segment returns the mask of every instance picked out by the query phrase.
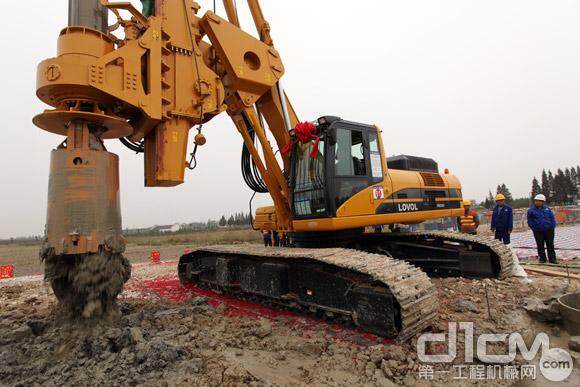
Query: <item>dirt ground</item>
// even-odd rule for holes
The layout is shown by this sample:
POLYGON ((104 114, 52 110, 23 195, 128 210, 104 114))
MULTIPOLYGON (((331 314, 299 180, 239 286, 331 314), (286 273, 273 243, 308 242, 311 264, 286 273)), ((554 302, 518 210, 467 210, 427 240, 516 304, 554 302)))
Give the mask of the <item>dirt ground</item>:
MULTIPOLYGON (((38 275, 0 281, 0 385, 100 385, 187 386, 249 385, 258 386, 280 385, 387 386, 395 385, 464 385, 466 381, 457 378, 456 366, 463 364, 463 339, 459 336, 458 357, 453 363, 433 366, 433 380, 420 373, 426 366, 416 356, 416 339, 402 345, 349 328, 234 299, 205 290, 180 285, 176 275, 176 261, 168 261, 159 265, 134 264, 132 279, 128 282, 119 302, 119 313, 98 324, 65 320, 48 285, 38 275)), ((519 332, 529 342, 537 332, 548 332, 553 347, 567 348, 568 336, 559 324, 535 321, 521 308, 527 297, 534 296, 543 299, 577 288, 562 278, 534 276, 529 284, 515 278, 506 281, 453 278, 435 280, 441 304, 439 317, 433 328, 433 332, 447 332, 447 322, 471 321, 475 323, 475 333, 519 332)), ((539 375, 537 380, 492 380, 493 385, 547 385, 539 375)), ((577 368, 563 385, 579 385, 580 379, 577 368)), ((430 346, 430 353, 445 353, 445 347, 430 346)), ((492 349, 505 354, 505 344, 492 349)), ((572 352, 577 367, 580 360, 578 353, 572 352)), ((516 358, 515 364, 525 364, 524 360, 516 358)), ((491 381, 477 381, 485 385, 491 381)))

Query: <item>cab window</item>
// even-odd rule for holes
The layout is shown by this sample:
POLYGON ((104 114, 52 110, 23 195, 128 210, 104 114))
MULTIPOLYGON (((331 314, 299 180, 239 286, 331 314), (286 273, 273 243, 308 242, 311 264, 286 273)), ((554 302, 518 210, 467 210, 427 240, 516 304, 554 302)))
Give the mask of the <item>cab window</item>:
POLYGON ((354 128, 337 127, 335 135, 336 141, 334 148, 334 179, 333 186, 335 209, 339 208, 342 204, 356 194, 370 185, 368 156, 369 152, 365 147, 367 143, 365 138, 366 131, 354 128))
POLYGON ((326 212, 325 185, 325 178, 324 169, 325 165, 324 150, 324 140, 320 140, 318 152, 315 158, 309 157, 313 147, 311 142, 304 144, 297 144, 295 149, 294 156, 295 160, 293 197, 294 213, 295 217, 302 217, 325 216, 326 212))
POLYGON ((366 165, 363 137, 363 132, 357 130, 353 130, 341 128, 337 128, 336 133, 335 164, 335 172, 336 176, 367 176, 366 165))

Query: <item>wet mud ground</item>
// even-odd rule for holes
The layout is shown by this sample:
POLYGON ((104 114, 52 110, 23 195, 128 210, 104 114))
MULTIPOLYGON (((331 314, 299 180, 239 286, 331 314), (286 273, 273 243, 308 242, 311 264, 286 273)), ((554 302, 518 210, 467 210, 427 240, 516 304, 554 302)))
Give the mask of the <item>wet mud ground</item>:
MULTIPOLYGON (((350 386, 433 385, 465 385, 466 381, 457 379, 454 366, 463 364, 463 339, 459 336, 458 355, 452 364, 433 365, 433 381, 420 375, 421 364, 416 355, 416 340, 400 344, 315 318, 235 299, 205 290, 179 284, 176 274, 176 261, 170 260, 159 265, 133 264, 133 277, 127 284, 118 302, 118 311, 105 320, 93 321, 70 320, 58 306, 51 289, 38 275, 0 281, 0 386, 59 385, 221 386, 318 385, 350 386)), ((435 280, 441 304, 439 317, 433 328, 433 332, 447 332, 447 322, 471 321, 475 323, 475 334, 519 331, 528 342, 538 331, 550 334, 551 346, 567 347, 568 335, 558 323, 543 323, 531 318, 521 307, 527 297, 547 298, 577 287, 561 278, 534 276, 529 284, 515 278, 504 281, 454 278, 435 280)), ((471 382, 488 385, 547 385, 540 377, 535 381, 499 380, 471 382)), ((579 385, 577 369, 564 385, 579 385)), ((445 353, 445 346, 428 347, 429 353, 445 353)), ((496 345, 489 350, 505 354, 505 345, 496 345)), ((525 360, 516 358, 515 364, 525 364, 525 360)))

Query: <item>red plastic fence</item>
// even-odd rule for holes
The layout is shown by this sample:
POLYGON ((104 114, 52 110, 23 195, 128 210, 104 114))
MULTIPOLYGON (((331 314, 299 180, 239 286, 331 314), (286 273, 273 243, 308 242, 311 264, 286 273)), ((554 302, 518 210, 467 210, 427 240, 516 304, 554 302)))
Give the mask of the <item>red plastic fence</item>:
POLYGON ((159 264, 160 262, 160 252, 156 250, 152 250, 150 254, 150 260, 152 264, 159 264))
POLYGON ((13 278, 14 276, 14 266, 12 265, 3 265, 5 266, 0 266, 0 279, 13 278))

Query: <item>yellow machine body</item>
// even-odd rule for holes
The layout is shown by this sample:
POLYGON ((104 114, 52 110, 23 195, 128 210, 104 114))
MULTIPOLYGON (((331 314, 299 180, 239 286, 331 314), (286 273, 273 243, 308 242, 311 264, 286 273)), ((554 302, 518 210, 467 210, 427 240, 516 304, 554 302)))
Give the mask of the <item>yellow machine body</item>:
MULTIPOLYGON (((381 173, 382 179, 354 194, 338 207, 332 217, 300 219, 295 216, 292 203, 293 187, 289 186, 286 172, 291 169, 291 153, 283 153, 279 164, 275 148, 282 149, 292 142, 298 118, 280 83, 284 70, 284 65, 269 33, 270 29, 257 0, 247 0, 259 35, 259 39, 240 29, 236 10, 232 1, 224 0, 228 21, 209 11, 199 17, 199 5, 191 0, 150 0, 152 14, 145 16, 127 2, 110 2, 101 0, 99 6, 114 13, 118 23, 104 31, 72 25, 62 30, 58 38, 57 56, 39 63, 37 75, 37 97, 54 108, 38 115, 33 120, 36 125, 53 133, 68 136, 71 122, 85 123, 90 133, 100 139, 120 138, 138 145, 136 150, 144 153, 145 185, 149 187, 171 187, 182 183, 188 162, 187 147, 190 129, 198 124, 195 147, 205 144, 200 126, 225 110, 231 117, 273 202, 273 207, 257 211, 257 227, 289 231, 329 231, 397 223, 418 223, 428 219, 460 215, 460 183, 454 176, 447 174, 405 171, 388 168, 379 132, 381 173), (446 195, 435 198, 432 204, 456 202, 458 206, 431 206, 430 210, 413 211, 414 205, 429 199, 424 193, 432 189, 446 191, 446 195), (381 212, 381 208, 400 205, 409 211, 381 212), (404 191, 418 190, 424 194, 411 198, 403 198, 404 191), (117 28, 123 28, 124 39, 114 35, 117 28), (267 131, 274 137, 276 147, 272 148, 267 131), (128 20, 121 17, 120 10, 132 15, 128 20)), ((54 244, 76 228, 73 224, 54 237, 50 235, 56 226, 49 227, 49 238, 54 244)), ((52 175, 56 176, 64 164, 55 160, 52 175)), ((50 216, 52 225, 58 223, 62 211, 50 216)), ((62 192, 50 197, 62 202, 62 192)), ((87 252, 95 248, 87 242, 87 252)), ((111 219, 111 227, 115 229, 117 223, 111 219)))
MULTIPOLYGON (((292 230, 298 232, 313 232, 354 229, 372 226, 400 224, 416 224, 431 219, 460 216, 464 214, 462 199, 461 185, 457 177, 447 172, 443 173, 423 171, 402 170, 388 167, 381 135, 382 131, 377 128, 378 151, 380 152, 380 159, 382 180, 375 181, 370 185, 353 195, 337 208, 335 216, 329 217, 312 218, 301 220, 293 219, 292 224, 292 230), (429 193, 438 193, 437 197, 433 197, 429 193)), ((278 229, 273 227, 277 220, 274 207, 257 208, 254 226, 260 229, 278 229)), ((330 180, 327 175, 325 180, 330 180)))
MULTIPOLYGON (((417 172, 411 172, 394 170, 386 173, 392 176, 387 176, 383 182, 375 184, 358 193, 341 206, 336 217, 293 221, 293 229, 297 231, 326 231, 352 229, 371 226, 398 224, 417 224, 432 219, 460 216, 464 212, 459 203, 462 199, 456 195, 436 198, 436 203, 457 202, 457 208, 450 208, 427 210, 414 210, 413 204, 420 204, 425 202, 424 198, 408 199, 398 199, 396 193, 414 189, 424 190, 435 189, 443 189, 448 192, 454 192, 461 189, 457 179, 454 175, 440 175, 444 185, 436 186, 425 186, 423 180, 423 176, 417 172), (388 214, 376 214, 377 210, 380 206, 385 204, 406 210, 388 214), (375 199, 376 188, 385 191, 383 199, 375 199)), ((259 223, 256 215, 256 227, 261 228, 266 226, 259 223)))
POLYGON ((197 147, 207 145, 202 125, 226 111, 243 140, 242 176, 254 192, 269 193, 274 205, 257 209, 254 227, 273 231, 274 242, 303 249, 272 249, 255 245, 217 246, 197 249, 180 257, 178 269, 180 281, 260 297, 293 308, 299 305, 316 313, 340 316, 371 333, 406 339, 424 330, 436 318, 437 304, 434 287, 420 268, 439 274, 442 270, 455 276, 500 278, 511 272, 512 260, 506 251, 487 241, 448 233, 363 233, 366 226, 420 223, 430 219, 463 215, 461 185, 455 175, 440 173, 435 161, 423 157, 403 156, 387 157, 379 128, 326 115, 313 121, 300 122, 281 84, 285 69, 257 0, 246 0, 257 31, 257 37, 241 30, 235 0, 223 0, 227 20, 210 11, 199 15, 200 5, 192 0, 142 0, 143 14, 129 2, 111 2, 104 0, 69 0, 69 26, 60 31, 57 55, 38 64, 37 97, 52 107, 32 119, 38 127, 66 138, 51 155, 46 238, 41 251, 46 274, 59 301, 87 318, 97 309, 106 313, 130 276, 130 262, 125 258, 120 215, 118 157, 106 151, 104 140, 117 139, 134 152, 144 154, 144 181, 146 187, 172 187, 184 182, 186 168, 195 168, 197 147), (116 24, 107 27, 109 11, 116 17, 116 24), (187 154, 190 137, 194 151, 187 154))

